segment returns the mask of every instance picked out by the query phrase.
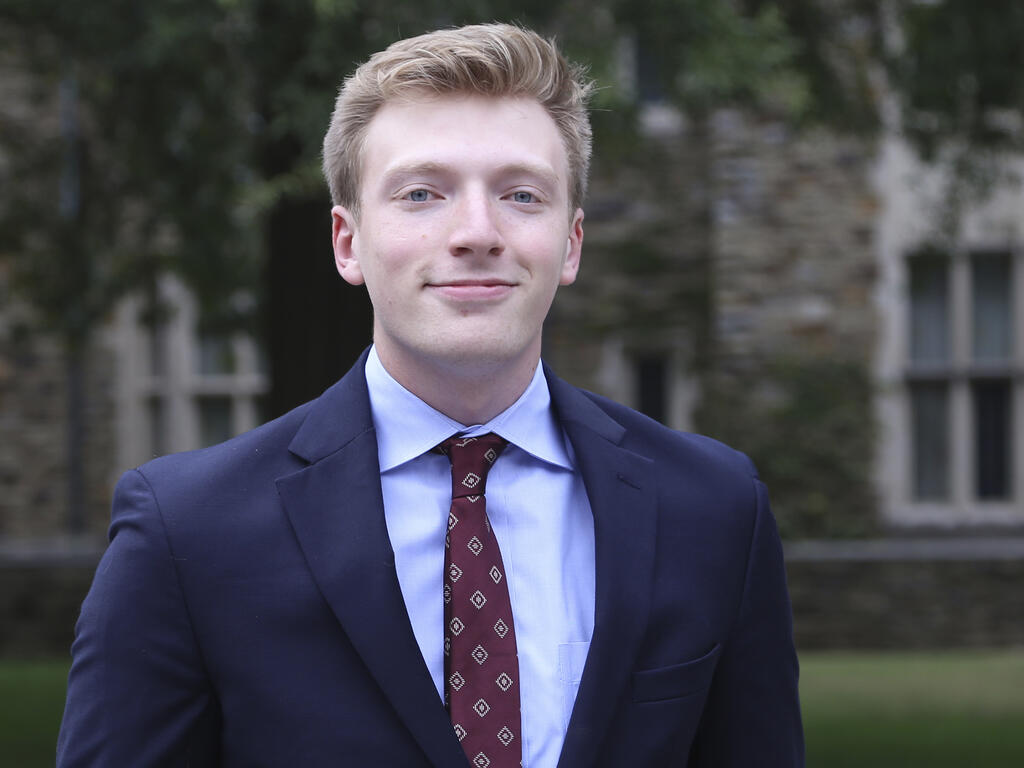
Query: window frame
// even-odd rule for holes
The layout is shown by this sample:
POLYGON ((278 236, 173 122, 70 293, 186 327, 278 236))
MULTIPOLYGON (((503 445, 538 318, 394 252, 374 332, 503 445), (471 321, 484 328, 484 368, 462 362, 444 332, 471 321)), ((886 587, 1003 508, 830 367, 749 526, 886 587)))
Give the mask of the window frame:
POLYGON ((228 372, 202 373, 200 350, 203 338, 198 331, 198 310, 192 295, 179 280, 167 275, 158 282, 161 299, 171 310, 157 329, 142 323, 140 318, 143 301, 138 297, 130 297, 119 305, 111 331, 117 359, 117 472, 144 462, 159 454, 202 448, 201 404, 204 398, 227 397, 231 402, 231 433, 237 435, 260 424, 260 400, 269 389, 269 380, 262 367, 256 342, 251 336, 241 333, 232 336, 229 343, 233 366, 228 372), (158 410, 166 431, 161 437, 153 434, 154 410, 158 410))
POLYGON ((903 318, 900 389, 905 436, 902 442, 902 476, 897 508, 891 516, 897 521, 941 525, 1024 523, 1024 417, 1024 251, 1019 245, 984 245, 974 243, 951 249, 945 254, 947 262, 949 354, 945 362, 915 362, 912 357, 912 328, 911 263, 914 258, 920 258, 921 250, 905 253, 901 265, 904 276, 901 300, 903 318), (1009 259, 1011 355, 1006 361, 979 361, 974 359, 973 258, 987 253, 1005 253, 1009 259), (1009 380, 1010 388, 1008 496, 1001 498, 980 498, 978 492, 978 469, 976 459, 977 426, 975 420, 974 381, 1009 380), (945 499, 922 499, 915 496, 916 461, 913 428, 914 409, 911 394, 912 386, 921 383, 943 383, 947 384, 948 493, 945 499))

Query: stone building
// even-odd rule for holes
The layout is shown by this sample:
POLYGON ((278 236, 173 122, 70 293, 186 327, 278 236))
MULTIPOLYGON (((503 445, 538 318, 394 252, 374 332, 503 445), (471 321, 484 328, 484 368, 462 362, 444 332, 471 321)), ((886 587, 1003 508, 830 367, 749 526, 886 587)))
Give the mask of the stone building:
POLYGON ((834 533, 1013 531, 1024 529, 1024 401, 1024 311, 1024 192, 1008 173, 989 195, 949 208, 947 171, 922 164, 895 134, 868 141, 815 130, 796 135, 783 125, 721 111, 699 143, 689 144, 686 129, 661 140, 652 162, 613 180, 599 178, 594 198, 599 215, 589 217, 580 289, 560 298, 552 345, 580 383, 644 409, 679 429, 696 426, 751 452, 773 470, 780 521, 800 506, 797 534, 834 533), (789 497, 785 464, 796 467, 794 485, 814 486, 821 463, 831 464, 832 482, 820 485, 822 514, 860 516, 869 525, 814 525, 812 500, 789 497), (847 416, 829 423, 808 401, 818 396, 832 400, 828 411, 849 410, 847 416), (819 388, 792 389, 798 369, 822 377, 819 388), (839 509, 857 485, 870 487, 850 509, 839 509), (823 424, 820 431, 785 420, 800 417, 800 396, 806 420, 823 424), (716 399, 733 408, 725 414, 708 412, 716 399), (860 475, 839 469, 861 462, 860 475), (865 393, 859 415, 850 409, 865 393), (852 386, 863 375, 867 389, 852 386), (738 397, 722 399, 732 386, 738 397), (855 455, 843 451, 862 442, 855 455))
MULTIPOLYGON (((828 454, 848 436, 829 432, 789 434, 778 403, 794 396, 776 368, 842 364, 871 382, 870 399, 860 414, 869 448, 864 477, 850 475, 843 481, 871 486, 851 513, 884 528, 1024 525, 1024 492, 1014 480, 1024 476, 1024 390, 1019 373, 1024 358, 1023 267, 1024 196, 1009 186, 966 211, 951 238, 942 228, 939 172, 917 165, 911 152, 894 137, 870 142, 817 131, 796 135, 785 126, 721 111, 698 136, 680 119, 655 122, 640 156, 605 168, 599 157, 588 212, 583 269, 577 285, 561 292, 546 333, 546 356, 569 380, 640 408, 676 428, 707 430, 774 463, 775 444, 808 466, 827 453, 833 464, 846 462, 843 452, 828 454), (725 417, 707 411, 731 387, 743 394, 742 414, 725 399, 725 417)), ((125 301, 95 340, 87 369, 85 482, 90 533, 103 531, 112 486, 121 470, 157 454, 209 444, 255 425, 268 383, 253 339, 199 337, 194 306, 183 287, 169 279, 161 288, 175 312, 158 332, 139 324, 136 304, 125 301)), ((12 297, 0 272, 0 538, 6 541, 62 536, 66 520, 66 393, 61 348, 31 329, 31 309, 12 297)), ((788 498, 777 493, 779 518, 786 519, 788 498)), ((838 405, 851 405, 842 387, 833 392, 838 405)), ((795 526, 797 534, 816 533, 814 525, 795 526)), ((840 495, 826 483, 817 494, 840 495)))

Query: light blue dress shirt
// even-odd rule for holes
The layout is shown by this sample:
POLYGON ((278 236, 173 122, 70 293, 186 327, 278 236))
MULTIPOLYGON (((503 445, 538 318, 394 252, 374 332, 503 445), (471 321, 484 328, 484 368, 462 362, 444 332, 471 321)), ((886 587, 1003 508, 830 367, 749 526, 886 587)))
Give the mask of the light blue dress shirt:
POLYGON ((451 496, 450 466, 446 457, 430 450, 453 434, 475 435, 495 432, 510 442, 488 475, 486 494, 487 512, 500 547, 509 586, 519 660, 524 768, 555 768, 561 750, 593 631, 595 594, 594 525, 589 501, 570 444, 552 412, 547 383, 540 365, 525 392, 513 405, 484 425, 464 426, 427 405, 390 376, 372 348, 365 369, 377 440, 386 523, 395 558, 397 576, 418 645, 439 694, 443 698, 443 601, 444 541, 451 496))

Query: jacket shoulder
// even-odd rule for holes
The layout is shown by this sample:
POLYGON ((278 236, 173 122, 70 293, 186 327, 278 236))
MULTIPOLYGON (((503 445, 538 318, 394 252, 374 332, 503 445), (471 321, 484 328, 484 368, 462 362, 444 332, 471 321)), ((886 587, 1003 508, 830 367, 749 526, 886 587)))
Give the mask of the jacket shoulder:
POLYGON ((275 419, 224 442, 209 447, 162 456, 142 464, 136 469, 152 484, 162 484, 169 480, 178 484, 230 477, 241 468, 251 472, 262 468, 269 469, 268 464, 274 464, 283 469, 294 464, 296 468, 303 464, 289 456, 287 449, 315 401, 310 401, 275 419))

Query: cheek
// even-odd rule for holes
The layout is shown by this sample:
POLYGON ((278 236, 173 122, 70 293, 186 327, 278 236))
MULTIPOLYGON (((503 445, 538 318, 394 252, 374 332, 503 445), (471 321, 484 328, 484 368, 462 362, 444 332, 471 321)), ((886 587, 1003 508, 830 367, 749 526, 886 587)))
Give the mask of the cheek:
POLYGON ((374 233, 374 237, 381 260, 388 265, 408 263, 418 256, 426 255, 439 237, 431 228, 421 221, 400 220, 402 221, 382 220, 374 233))
POLYGON ((369 271, 373 276, 392 280, 410 264, 413 250, 408 237, 396 236, 394 232, 380 231, 375 231, 372 238, 365 242, 363 264, 364 272, 369 271))
POLYGON ((553 279, 560 278, 562 269, 565 259, 568 240, 567 233, 563 236, 547 232, 521 241, 520 246, 523 253, 532 254, 529 260, 531 271, 538 275, 553 279))

